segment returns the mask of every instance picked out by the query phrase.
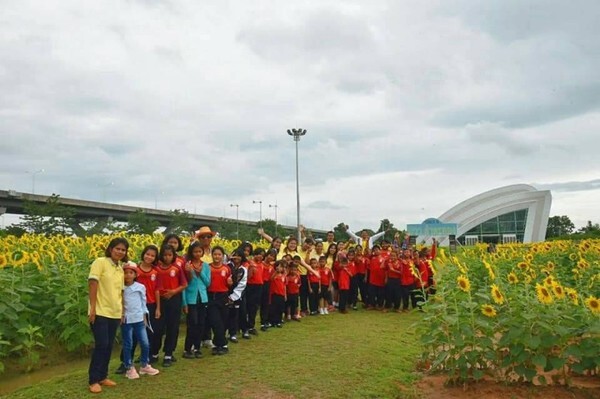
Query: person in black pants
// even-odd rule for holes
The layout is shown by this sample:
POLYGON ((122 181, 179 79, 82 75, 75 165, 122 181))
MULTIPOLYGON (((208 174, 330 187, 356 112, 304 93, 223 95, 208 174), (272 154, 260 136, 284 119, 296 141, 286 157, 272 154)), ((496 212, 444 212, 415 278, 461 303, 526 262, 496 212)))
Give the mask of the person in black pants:
POLYGON ((223 355, 228 353, 228 348, 225 333, 226 324, 228 317, 228 307, 227 307, 229 288, 233 283, 231 275, 231 271, 223 262, 224 249, 219 246, 212 248, 213 263, 210 265, 211 269, 211 281, 208 290, 208 319, 213 332, 215 346, 212 350, 213 355, 223 355))
POLYGON ((278 328, 282 328, 282 318, 285 311, 285 302, 287 298, 286 282, 286 278, 284 270, 283 261, 278 261, 276 264, 276 272, 271 281, 271 289, 270 318, 270 323, 278 328))
POLYGON ((261 295, 260 317, 261 331, 266 331, 270 327, 269 318, 270 314, 269 310, 270 302, 270 289, 271 279, 274 273, 274 266, 277 255, 277 250, 271 248, 267 253, 263 268, 263 285, 261 295))
POLYGON ((263 259, 265 255, 265 250, 261 248, 254 249, 253 260, 249 263, 248 272, 248 277, 245 296, 247 313, 247 318, 242 321, 246 323, 242 326, 243 332, 244 330, 243 338, 250 338, 248 334, 256 335, 257 333, 255 326, 256 318, 260 305, 263 286, 263 272, 264 266, 263 259))
POLYGON ((232 278, 232 284, 230 288, 227 304, 229 315, 228 328, 229 336, 229 340, 234 343, 238 342, 237 334, 241 324, 246 328, 247 322, 243 319, 247 317, 245 308, 246 304, 244 299, 247 280, 247 268, 243 265, 248 263, 247 259, 244 263, 245 257, 244 249, 238 248, 231 256, 231 260, 228 265, 230 269, 232 278))

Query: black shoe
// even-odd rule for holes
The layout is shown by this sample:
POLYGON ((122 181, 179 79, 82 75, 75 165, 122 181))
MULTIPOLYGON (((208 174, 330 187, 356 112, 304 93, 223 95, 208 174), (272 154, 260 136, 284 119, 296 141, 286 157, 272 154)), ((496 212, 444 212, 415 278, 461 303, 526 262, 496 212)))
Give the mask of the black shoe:
POLYGON ((237 343, 239 342, 236 336, 230 336, 229 339, 229 341, 233 343, 237 343))
POLYGON ((212 355, 217 355, 220 353, 218 353, 220 348, 216 347, 213 347, 212 350, 212 355))
POLYGON ((127 370, 125 364, 123 363, 121 363, 117 370, 114 372, 117 374, 125 374, 127 370))
POLYGON ((309 313, 311 314, 309 315, 314 316, 318 315, 320 314, 316 311, 313 311, 309 313))
POLYGON ((353 305, 352 308, 354 310, 358 310, 358 309, 357 305, 353 305))
POLYGON ((196 350, 194 353, 194 357, 197 359, 201 358, 202 356, 202 352, 200 350, 196 350))
POLYGON ((150 355, 150 361, 149 361, 151 365, 154 364, 155 364, 159 361, 159 357, 157 354, 156 356, 152 355, 151 357, 150 355))
POLYGON ((247 339, 247 340, 251 339, 250 333, 247 331, 248 332, 244 332, 242 336, 243 339, 247 339))
POLYGON ((162 366, 165 367, 171 367, 173 362, 173 359, 171 358, 164 358, 163 361, 162 366))
POLYGON ((258 333, 256 329, 253 328, 248 331, 250 333, 248 334, 254 335, 258 335, 258 333))
POLYGON ((192 359, 194 358, 194 354, 192 352, 188 351, 184 351, 183 355, 182 356, 183 358, 188 359, 192 359))
POLYGON ((220 348, 220 349, 222 353, 222 354, 226 354, 229 353, 229 350, 227 346, 224 346, 220 348))
POLYGON ((268 326, 266 325, 262 325, 261 327, 261 331, 264 332, 266 332, 268 330, 268 326))
POLYGON ((177 358, 173 355, 171 357, 172 362, 177 362, 177 358))

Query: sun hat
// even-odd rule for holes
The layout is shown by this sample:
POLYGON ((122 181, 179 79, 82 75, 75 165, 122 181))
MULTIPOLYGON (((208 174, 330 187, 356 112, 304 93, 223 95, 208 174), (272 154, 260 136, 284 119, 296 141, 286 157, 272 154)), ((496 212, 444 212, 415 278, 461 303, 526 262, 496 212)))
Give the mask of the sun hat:
POLYGON ((202 226, 199 230, 196 231, 196 237, 200 237, 204 235, 209 235, 213 236, 217 233, 211 231, 210 227, 206 226, 202 226))
POLYGON ((123 265, 123 270, 127 270, 128 269, 134 271, 136 274, 137 276, 138 272, 138 268, 137 265, 133 262, 128 262, 123 265))

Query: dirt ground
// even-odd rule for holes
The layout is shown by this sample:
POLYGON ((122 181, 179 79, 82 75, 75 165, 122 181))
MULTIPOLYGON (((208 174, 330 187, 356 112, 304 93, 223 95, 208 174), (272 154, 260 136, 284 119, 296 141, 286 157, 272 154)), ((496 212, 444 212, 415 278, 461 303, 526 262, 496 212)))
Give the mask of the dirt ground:
POLYGON ((508 385, 485 380, 462 386, 445 386, 446 377, 442 375, 430 375, 424 377, 417 385, 419 391, 424 399, 539 399, 600 399, 600 376, 582 377, 573 377, 572 387, 558 386, 537 386, 530 384, 512 384, 508 385))

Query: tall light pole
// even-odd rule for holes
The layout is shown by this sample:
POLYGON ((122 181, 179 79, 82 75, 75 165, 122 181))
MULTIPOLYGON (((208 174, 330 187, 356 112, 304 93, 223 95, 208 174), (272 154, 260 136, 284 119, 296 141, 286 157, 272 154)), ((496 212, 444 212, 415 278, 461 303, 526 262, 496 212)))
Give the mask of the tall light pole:
POLYGON ((32 194, 35 194, 35 178, 37 174, 46 172, 45 171, 45 169, 41 169, 31 172, 28 171, 27 173, 31 173, 32 177, 32 194))
POLYGON ((230 207, 236 207, 236 239, 239 240, 239 204, 230 204, 230 207))
POLYGON ((297 205, 297 234, 298 242, 301 242, 300 221, 300 205, 299 182, 299 174, 298 151, 298 143, 300 140, 300 138, 306 134, 306 130, 300 129, 288 129, 287 132, 290 136, 292 136, 295 142, 296 146, 296 183, 297 205))
POLYGON ((162 195, 166 194, 165 193, 164 191, 159 191, 161 192, 155 192, 155 209, 159 208, 158 207, 158 198, 159 194, 162 195))
POLYGON ((275 233, 276 237, 278 235, 277 230, 277 210, 278 206, 277 203, 273 205, 269 204, 269 208, 274 208, 275 214, 275 233))
POLYGON ((262 229, 262 200, 252 200, 253 204, 259 203, 259 225, 262 229))

